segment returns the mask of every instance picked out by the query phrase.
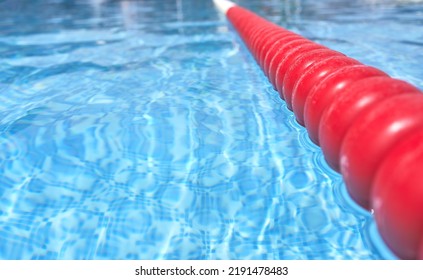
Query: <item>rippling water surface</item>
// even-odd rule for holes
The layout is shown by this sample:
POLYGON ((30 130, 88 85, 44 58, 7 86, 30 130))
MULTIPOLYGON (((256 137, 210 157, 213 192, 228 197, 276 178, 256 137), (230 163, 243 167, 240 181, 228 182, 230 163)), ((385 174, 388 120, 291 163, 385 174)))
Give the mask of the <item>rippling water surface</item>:
MULTIPOLYGON (((359 209, 349 200, 340 177, 328 168, 319 149, 310 142, 305 131, 273 90, 237 36, 210 1, 179 0, 153 1, 58 0, 34 1, 2 0, 0 4, 0 258, 5 259, 378 259, 391 257, 378 239, 371 215, 359 209)), ((393 1, 264 1, 237 1, 273 21, 414 84, 423 88, 422 4, 393 1)))

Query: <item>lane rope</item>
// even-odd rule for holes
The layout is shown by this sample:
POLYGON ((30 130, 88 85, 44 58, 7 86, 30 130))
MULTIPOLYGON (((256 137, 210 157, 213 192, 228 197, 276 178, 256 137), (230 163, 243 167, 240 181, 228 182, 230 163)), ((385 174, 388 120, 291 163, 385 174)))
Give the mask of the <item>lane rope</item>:
POLYGON ((328 164, 343 176, 348 192, 355 202, 366 209, 373 209, 378 230, 386 243, 397 256, 404 259, 423 259, 423 96, 420 90, 407 82, 392 78, 381 70, 365 65, 354 59, 316 43, 266 20, 258 15, 227 0, 213 0, 220 12, 224 13, 259 65, 273 86, 295 115, 297 121, 307 129, 310 139, 321 148, 328 164))

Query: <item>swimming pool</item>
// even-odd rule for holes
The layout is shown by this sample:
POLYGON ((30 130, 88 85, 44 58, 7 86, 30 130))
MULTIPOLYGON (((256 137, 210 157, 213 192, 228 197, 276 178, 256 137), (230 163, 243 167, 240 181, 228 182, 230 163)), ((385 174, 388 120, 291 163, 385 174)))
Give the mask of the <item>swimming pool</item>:
MULTIPOLYGON (((209 1, 31 1, 0 1, 0 90, 1 94, 0 153, 0 258, 5 259, 376 259, 393 257, 379 240, 370 214, 355 206, 346 193, 341 177, 328 167, 319 149, 309 140, 305 129, 297 124, 293 115, 280 99, 229 25, 209 1)), ((422 4, 369 1, 350 3, 346 1, 252 1, 238 1, 238 3, 281 25, 423 88, 421 20, 422 4)))

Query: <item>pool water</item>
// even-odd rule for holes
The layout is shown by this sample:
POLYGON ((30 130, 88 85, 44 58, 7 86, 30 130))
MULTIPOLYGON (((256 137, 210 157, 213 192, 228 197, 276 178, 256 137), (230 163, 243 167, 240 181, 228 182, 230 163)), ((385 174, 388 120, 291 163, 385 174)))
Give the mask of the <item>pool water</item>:
MULTIPOLYGON (((297 124, 293 115, 270 85, 232 28, 214 7, 212 1, 178 0, 155 1, 57 0, 34 1, 2 0, 0 8, 0 259, 375 259, 394 258, 378 237, 371 214, 357 207, 347 196, 341 177, 328 167, 320 150, 309 140, 305 129, 297 124)), ((251 0, 238 3, 275 22, 312 39, 423 88, 423 4, 415 1, 376 1, 251 0)))

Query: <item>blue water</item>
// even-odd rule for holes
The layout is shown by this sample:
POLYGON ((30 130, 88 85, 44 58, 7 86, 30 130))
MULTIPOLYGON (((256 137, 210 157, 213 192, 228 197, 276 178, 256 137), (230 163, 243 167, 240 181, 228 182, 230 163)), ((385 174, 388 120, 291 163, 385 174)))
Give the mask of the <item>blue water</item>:
MULTIPOLYGON (((1 0, 0 5, 0 259, 373 259, 394 258, 379 239, 371 214, 360 209, 348 198, 340 176, 327 167, 320 149, 311 143, 306 133, 270 85, 231 27, 215 9, 211 1, 179 0, 156 1, 48 0, 43 1, 1 0)), ((423 4, 410 1, 281 1, 237 1, 275 22, 423 88, 423 4)))

